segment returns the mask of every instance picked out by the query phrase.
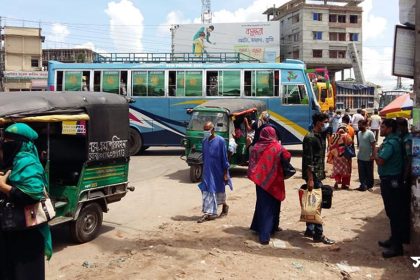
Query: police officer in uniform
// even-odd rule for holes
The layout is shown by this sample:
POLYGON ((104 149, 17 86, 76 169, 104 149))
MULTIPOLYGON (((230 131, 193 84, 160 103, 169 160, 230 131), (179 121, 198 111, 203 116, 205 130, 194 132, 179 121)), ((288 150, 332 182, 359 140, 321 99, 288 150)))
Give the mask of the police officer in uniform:
POLYGON ((380 186, 386 214, 390 221, 391 235, 388 240, 378 242, 379 246, 386 248, 382 254, 383 258, 389 258, 403 255, 404 223, 401 218, 404 214, 404 206, 405 199, 402 180, 403 160, 403 155, 401 139, 396 133, 397 125, 396 121, 392 119, 385 119, 380 126, 380 135, 386 138, 373 157, 378 166, 378 171, 381 181, 380 186))

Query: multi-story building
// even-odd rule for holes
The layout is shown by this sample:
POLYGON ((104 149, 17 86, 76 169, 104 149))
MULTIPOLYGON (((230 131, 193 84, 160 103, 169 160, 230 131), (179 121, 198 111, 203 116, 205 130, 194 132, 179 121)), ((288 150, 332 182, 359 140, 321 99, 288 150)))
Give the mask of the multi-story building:
POLYGON ((44 38, 41 34, 41 28, 17 27, 5 26, 1 35, 1 39, 3 42, 3 46, 1 47, 0 66, 0 76, 1 82, 0 84, 1 90, 8 91, 20 91, 39 90, 46 89, 47 85, 47 73, 42 70, 41 58, 42 56, 42 44, 44 38))
POLYGON ((354 42, 360 58, 362 57, 362 8, 357 5, 364 0, 335 0, 329 2, 341 2, 346 5, 330 5, 327 0, 322 0, 322 4, 311 2, 304 0, 293 0, 277 8, 271 8, 264 12, 267 16, 268 20, 275 20, 280 21, 281 55, 281 59, 291 58, 303 60, 306 63, 308 68, 322 67, 326 67, 332 72, 339 71, 353 66, 352 60, 349 54, 351 44, 354 42))
POLYGON ((372 85, 366 85, 362 70, 362 7, 357 6, 365 0, 291 0, 278 8, 274 7, 264 11, 269 21, 280 21, 280 56, 281 60, 288 58, 298 59, 305 62, 308 69, 315 68, 327 68, 330 73, 330 77, 334 79, 335 73, 341 71, 344 79, 343 70, 352 68, 356 79, 352 82, 341 84, 339 88, 347 90, 337 90, 337 105, 356 107, 363 105, 367 107, 372 106, 375 94, 372 85), (340 97, 341 92, 346 92, 345 96, 340 97), (369 90, 359 90, 366 86, 369 90))

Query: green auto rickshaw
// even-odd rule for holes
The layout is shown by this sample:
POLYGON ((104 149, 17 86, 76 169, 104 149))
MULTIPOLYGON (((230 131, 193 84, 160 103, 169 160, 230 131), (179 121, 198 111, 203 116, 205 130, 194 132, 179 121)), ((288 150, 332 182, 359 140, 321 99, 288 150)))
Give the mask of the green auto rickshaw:
POLYGON ((266 110, 266 103, 262 101, 247 99, 215 99, 204 103, 195 107, 191 112, 191 118, 187 126, 186 137, 182 140, 182 144, 185 148, 185 153, 184 158, 190 167, 190 181, 197 182, 201 180, 203 166, 202 153, 203 128, 206 122, 210 121, 214 123, 216 133, 224 138, 228 152, 228 157, 231 167, 237 166, 248 165, 249 151, 248 147, 252 139, 252 132, 249 128, 254 121, 257 121, 258 117, 262 111, 266 110))
POLYGON ((128 187, 129 156, 128 149, 129 122, 128 113, 129 108, 127 99, 114 94, 106 93, 74 92, 15 92, 13 93, 0 93, 0 130, 15 122, 22 122, 27 124, 37 131, 39 138, 35 141, 41 162, 45 168, 48 184, 47 189, 56 211, 56 217, 50 221, 50 226, 69 222, 72 237, 77 242, 81 243, 89 241, 96 237, 102 224, 103 212, 108 212, 108 204, 120 201, 126 194, 128 190, 133 188, 128 187))

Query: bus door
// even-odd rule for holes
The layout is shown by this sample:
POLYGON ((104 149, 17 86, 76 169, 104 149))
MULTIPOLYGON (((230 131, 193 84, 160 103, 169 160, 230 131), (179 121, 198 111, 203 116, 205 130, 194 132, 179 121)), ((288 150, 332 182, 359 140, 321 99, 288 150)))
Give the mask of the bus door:
MULTIPOLYGON (((173 145, 174 141, 173 121, 172 121, 169 110, 169 99, 165 93, 165 71, 161 70, 137 70, 131 72, 131 83, 129 91, 135 102, 130 105, 131 123, 137 128, 141 135, 144 146, 159 145, 173 145)), ((179 140, 176 144, 179 145, 179 140)))
POLYGON ((169 102, 169 117, 171 121, 170 125, 172 132, 169 139, 170 139, 172 145, 178 145, 186 132, 186 127, 191 117, 189 113, 195 107, 205 101, 203 97, 204 83, 203 72, 202 70, 186 69, 181 69, 177 70, 172 70, 168 71, 168 96, 167 98, 169 102))

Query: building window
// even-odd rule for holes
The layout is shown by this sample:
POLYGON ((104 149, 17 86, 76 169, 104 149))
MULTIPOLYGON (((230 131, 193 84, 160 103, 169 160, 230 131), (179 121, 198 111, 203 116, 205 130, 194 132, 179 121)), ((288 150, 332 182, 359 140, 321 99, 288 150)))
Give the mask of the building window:
POLYGON ((358 41, 358 33, 349 33, 349 40, 352 41, 358 41))
POLYGON ((350 15, 350 23, 356 24, 357 22, 358 24, 358 16, 356 15, 350 15))
POLYGON ((339 23, 346 23, 346 15, 338 15, 338 19, 337 17, 339 23))
POLYGON ((322 40, 322 32, 320 31, 313 31, 313 40, 322 40))
POLYGON ((297 15, 292 16, 292 24, 299 22, 299 14, 295 14, 297 15))
POLYGON ((330 14, 329 17, 329 22, 337 22, 337 15, 335 14, 330 14))
POLYGON ((298 32, 294 34, 293 35, 293 40, 294 42, 298 42, 299 40, 299 32, 298 32))
POLYGON ((346 54, 346 51, 344 50, 330 50, 329 53, 329 58, 345 58, 346 54))
POLYGON ((330 32, 329 35, 329 40, 332 41, 337 41, 338 39, 338 34, 335 32, 330 32))
POLYGON ((316 58, 322 58, 322 51, 323 50, 315 49, 313 51, 313 57, 316 58))
POLYGON ((31 67, 39 67, 39 57, 31 57, 31 67))
POLYGON ((338 33, 338 41, 346 41, 346 33, 338 33))
POLYGON ((293 51, 293 56, 292 54, 293 59, 299 59, 299 49, 293 51))
POLYGON ((316 21, 322 21, 322 13, 313 13, 313 20, 316 21))

